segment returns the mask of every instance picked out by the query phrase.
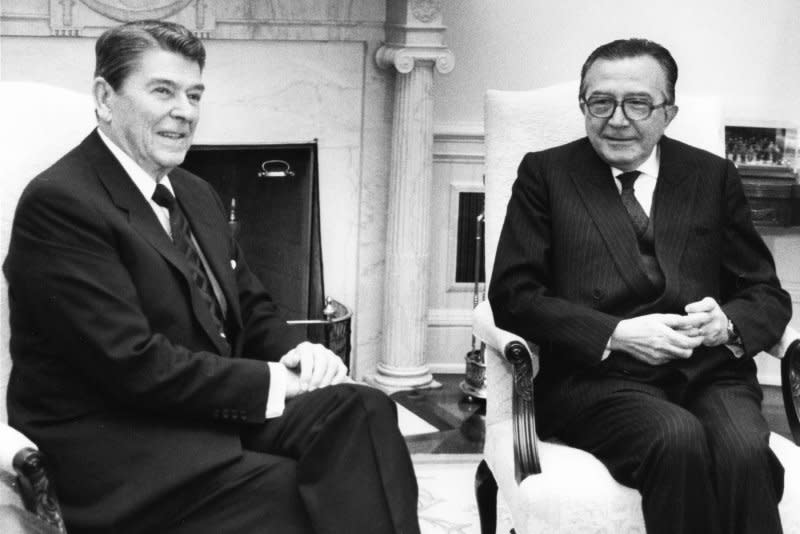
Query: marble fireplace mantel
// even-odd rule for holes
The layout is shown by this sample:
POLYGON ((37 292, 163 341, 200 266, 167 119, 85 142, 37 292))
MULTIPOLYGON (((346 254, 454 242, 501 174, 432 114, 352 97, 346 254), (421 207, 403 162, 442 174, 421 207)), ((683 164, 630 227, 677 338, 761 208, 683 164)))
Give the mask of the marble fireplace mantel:
POLYGON ((353 333, 353 367, 359 379, 376 374, 394 387, 416 387, 431 382, 423 355, 426 326, 430 194, 432 166, 432 84, 434 72, 445 73, 453 68, 453 57, 445 45, 439 0, 3 0, 0 29, 3 60, 0 64, 0 79, 43 82, 87 93, 92 75, 94 38, 121 21, 158 17, 182 23, 204 39, 208 52, 203 116, 195 140, 201 144, 261 144, 317 141, 319 150, 322 242, 326 291, 355 310, 353 333), (408 282, 396 277, 402 272, 415 273, 417 291, 407 292, 408 282))

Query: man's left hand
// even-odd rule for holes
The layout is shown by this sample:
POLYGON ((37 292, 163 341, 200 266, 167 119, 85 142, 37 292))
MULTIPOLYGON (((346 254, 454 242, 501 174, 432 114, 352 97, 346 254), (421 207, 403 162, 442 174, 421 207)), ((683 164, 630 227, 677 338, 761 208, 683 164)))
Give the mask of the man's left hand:
POLYGON ((685 306, 685 310, 689 318, 693 319, 693 325, 681 331, 686 335, 692 337, 703 337, 702 344, 706 346, 715 346, 722 345, 728 342, 728 318, 719 305, 716 300, 710 297, 705 297, 702 300, 690 303, 685 306))
POLYGON ((307 342, 302 342, 280 359, 280 363, 284 365, 290 372, 290 382, 287 392, 287 399, 298 394, 346 381, 347 377, 347 368, 339 357, 324 346, 307 342))

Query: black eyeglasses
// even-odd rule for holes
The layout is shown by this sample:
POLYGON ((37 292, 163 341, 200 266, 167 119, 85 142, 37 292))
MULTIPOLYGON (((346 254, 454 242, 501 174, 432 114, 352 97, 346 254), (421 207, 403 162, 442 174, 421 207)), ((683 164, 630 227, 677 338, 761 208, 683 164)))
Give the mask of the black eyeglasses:
POLYGON ((609 118, 613 116, 618 106, 621 105, 625 117, 631 121, 639 121, 648 119, 652 114, 653 110, 671 105, 667 100, 659 104, 654 104, 647 99, 637 98, 625 98, 620 101, 610 97, 600 97, 593 97, 587 100, 581 99, 582 104, 591 116, 598 118, 605 119, 609 118))

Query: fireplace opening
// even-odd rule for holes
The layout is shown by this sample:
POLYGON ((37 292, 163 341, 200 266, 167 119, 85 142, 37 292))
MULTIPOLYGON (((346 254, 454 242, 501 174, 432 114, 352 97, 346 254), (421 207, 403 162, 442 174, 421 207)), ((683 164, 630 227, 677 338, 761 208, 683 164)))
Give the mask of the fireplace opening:
MULTIPOLYGON (((325 305, 320 236, 317 143, 272 145, 196 145, 191 148, 182 166, 210 183, 218 193, 227 209, 231 227, 244 253, 247 263, 277 304, 286 320, 322 319, 325 305)), ((325 333, 323 327, 311 325, 290 326, 290 335, 297 343, 306 339, 316 342, 324 342, 325 333)))

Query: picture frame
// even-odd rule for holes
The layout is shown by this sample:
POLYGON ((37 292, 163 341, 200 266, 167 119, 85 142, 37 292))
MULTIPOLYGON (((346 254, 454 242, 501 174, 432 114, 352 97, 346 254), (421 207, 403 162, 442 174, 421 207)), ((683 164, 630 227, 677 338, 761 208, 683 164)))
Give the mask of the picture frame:
POLYGON ((725 135, 726 157, 734 163, 743 178, 772 179, 795 181, 797 176, 797 168, 800 163, 800 150, 798 150, 798 127, 787 125, 774 125, 737 123, 725 126, 725 135))

